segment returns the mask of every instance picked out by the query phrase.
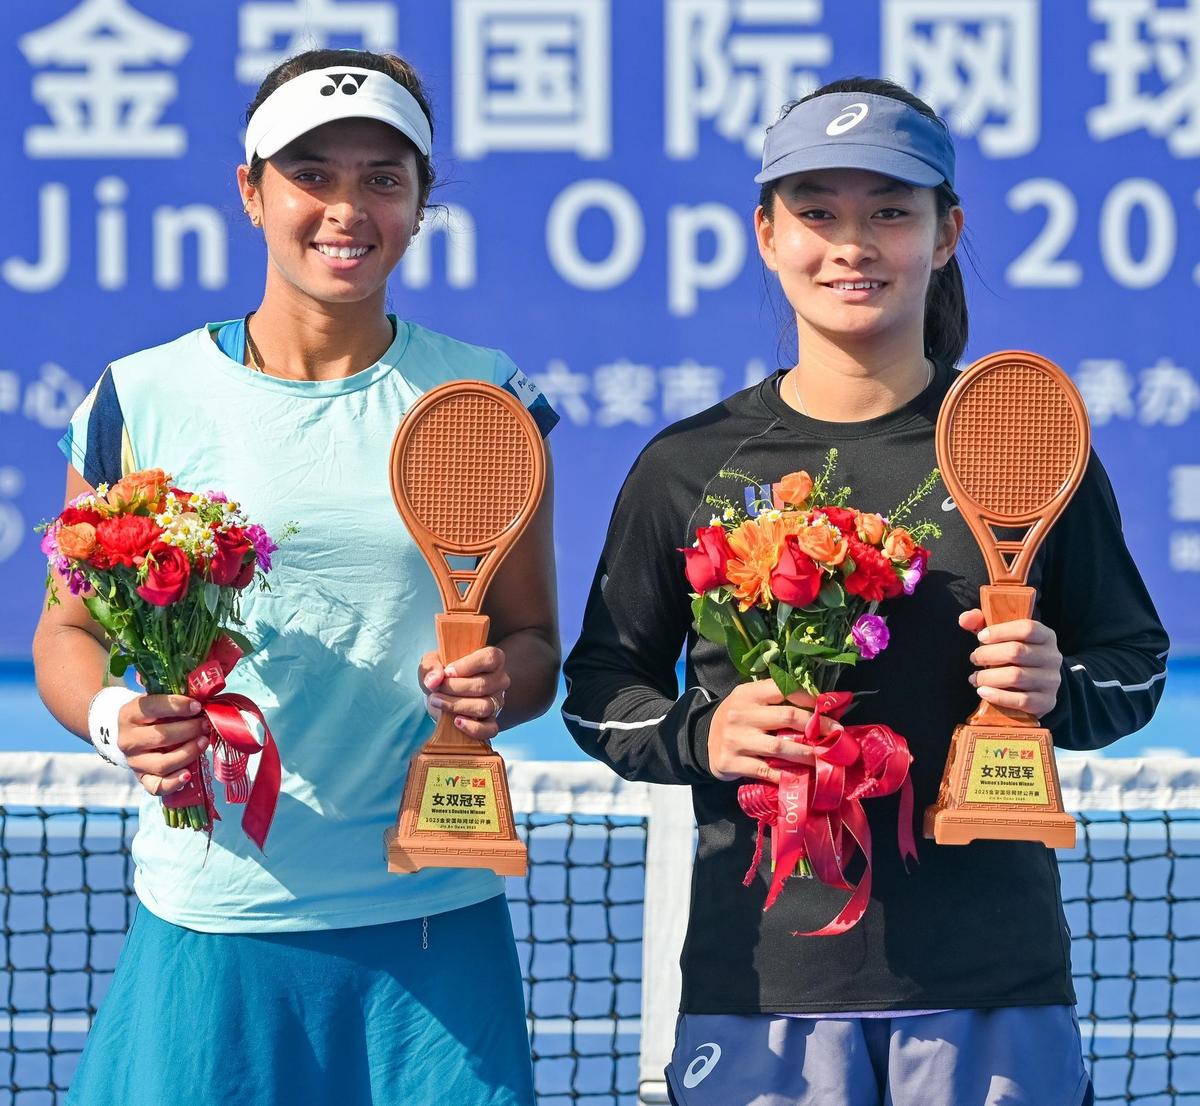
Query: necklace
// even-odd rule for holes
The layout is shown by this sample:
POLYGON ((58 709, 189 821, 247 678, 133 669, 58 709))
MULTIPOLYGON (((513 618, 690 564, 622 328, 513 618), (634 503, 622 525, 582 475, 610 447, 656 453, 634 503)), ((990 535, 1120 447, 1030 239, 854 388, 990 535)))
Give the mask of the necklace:
MULTIPOLYGON (((266 375, 265 363, 250 331, 249 322, 255 311, 250 311, 244 318, 243 323, 247 354, 249 358, 249 368, 253 371, 266 375)), ((389 323, 392 333, 392 341, 394 342, 397 335, 397 326, 394 320, 389 317, 389 323)))
POLYGON ((266 375, 262 358, 252 337, 249 326, 249 321, 255 312, 251 310, 244 318, 244 330, 246 345, 246 350, 249 357, 249 369, 266 375))
MULTIPOLYGON (((798 386, 798 370, 793 370, 791 376, 792 390, 799 412, 807 417, 811 417, 804 404, 798 386)), ((924 391, 932 383, 935 370, 931 359, 925 358, 927 373, 927 378, 920 391, 924 391)))

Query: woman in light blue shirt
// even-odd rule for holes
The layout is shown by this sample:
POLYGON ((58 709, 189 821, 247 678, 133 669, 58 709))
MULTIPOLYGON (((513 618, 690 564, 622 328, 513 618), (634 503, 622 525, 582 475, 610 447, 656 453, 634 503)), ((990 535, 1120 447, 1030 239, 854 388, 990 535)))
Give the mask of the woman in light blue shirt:
POLYGON ((140 908, 72 1086, 71 1103, 284 1102, 531 1104, 533 1092, 519 971, 501 880, 490 872, 441 868, 389 876, 380 851, 384 828, 393 823, 410 760, 432 733, 432 717, 448 710, 463 733, 481 741, 543 712, 553 699, 559 663, 550 494, 487 592, 490 644, 444 668, 435 655, 434 616, 442 608, 434 580, 392 504, 388 479, 391 438, 404 413, 427 389, 457 378, 484 379, 519 394, 546 433, 558 417, 505 354, 452 339, 386 313, 386 281, 418 231, 433 180, 430 112, 418 77, 401 59, 356 51, 312 51, 286 61, 266 78, 251 108, 238 183, 246 216, 263 234, 269 263, 258 309, 113 362, 76 413, 64 438, 68 499, 139 468, 165 468, 183 488, 225 490, 272 533, 294 520, 300 532, 276 553, 270 591, 245 594, 243 614, 257 651, 236 667, 229 684, 264 710, 283 757, 282 790, 265 856, 228 817, 206 836, 168 829, 158 810, 160 797, 178 789, 209 736, 190 699, 103 688, 106 650, 101 632, 75 596, 45 613, 33 646, 40 692, 57 719, 84 738, 98 711, 114 712, 118 751, 147 791, 133 851, 140 908))

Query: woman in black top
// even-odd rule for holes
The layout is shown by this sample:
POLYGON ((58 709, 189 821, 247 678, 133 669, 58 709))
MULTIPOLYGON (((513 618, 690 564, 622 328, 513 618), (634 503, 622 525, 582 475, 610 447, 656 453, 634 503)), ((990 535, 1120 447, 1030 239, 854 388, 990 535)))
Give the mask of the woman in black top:
MULTIPOLYGON (((855 507, 885 514, 935 467, 933 427, 966 342, 967 313, 955 251, 962 228, 950 135, 928 106, 891 82, 857 79, 829 85, 785 111, 766 139, 756 229, 760 251, 795 311, 799 339, 796 365, 660 433, 641 454, 619 495, 576 645, 565 667, 570 691, 563 714, 578 744, 626 778, 691 785, 700 834, 683 968, 682 1014, 668 1083, 680 1103, 900 1103, 918 1091, 923 1102, 1071 1104, 1090 1094, 1074 1017, 1069 944, 1054 853, 1038 843, 989 841, 951 848, 920 841, 918 866, 907 874, 897 851, 897 796, 867 803, 874 846, 874 883, 866 914, 852 930, 830 938, 793 937, 824 925, 845 904, 845 893, 816 881, 792 882, 766 914, 769 858, 748 890, 741 880, 754 846, 755 824, 737 806, 736 789, 746 778, 779 781, 769 757, 805 761, 809 750, 774 733, 807 722, 812 701, 801 692, 784 701, 772 680, 741 684, 724 650, 694 633, 682 552, 711 514, 705 495, 742 496, 716 473, 733 468, 770 483, 795 470, 818 471, 830 446, 839 449, 838 481, 852 486, 855 507), (686 646, 686 691, 678 693, 674 665, 686 646)), ((1082 485, 1035 560, 1029 582, 1039 593, 1034 619, 988 627, 976 605, 987 574, 979 549, 943 488, 928 506, 942 527, 925 580, 910 599, 884 604, 893 643, 876 661, 847 670, 839 688, 877 691, 861 709, 909 739, 917 812, 934 800, 953 728, 982 699, 1037 715, 1061 748, 1097 749, 1146 724, 1162 691, 1168 640, 1123 540, 1113 490, 1094 455, 1082 485)))

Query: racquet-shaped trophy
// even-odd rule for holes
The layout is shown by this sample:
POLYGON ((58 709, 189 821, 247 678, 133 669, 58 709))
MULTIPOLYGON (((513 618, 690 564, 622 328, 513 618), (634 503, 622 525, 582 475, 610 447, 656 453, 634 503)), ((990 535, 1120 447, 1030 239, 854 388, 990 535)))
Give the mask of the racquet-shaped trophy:
MULTIPOLYGON (((984 555, 991 583, 981 588, 981 607, 988 625, 1032 617, 1036 590, 1024 584, 1036 551, 1078 487, 1089 459, 1090 431, 1083 399, 1060 367, 1030 352, 1002 351, 979 360, 961 375, 945 397, 936 426, 936 453, 943 480, 984 555)), ((965 844, 976 838, 1039 841, 1049 847, 1074 847, 1075 820, 1064 812, 1050 733, 1032 715, 982 702, 967 721, 955 729, 937 800, 924 814, 924 833, 941 844, 965 844)))
MULTIPOLYGON (((461 380, 429 390, 406 414, 395 436, 391 456, 391 486, 396 506, 435 576, 446 612, 435 617, 439 654, 445 664, 486 645, 490 620, 480 612, 486 589, 495 572, 536 511, 544 490, 546 462, 538 427, 519 400, 503 390, 483 381, 461 380)), ((466 737, 454 726, 452 714, 443 711, 432 737, 411 764, 396 824, 384 833, 389 871, 412 872, 424 867, 489 868, 501 875, 523 875, 527 868, 527 850, 516 834, 505 768, 501 756, 484 743, 466 737)))

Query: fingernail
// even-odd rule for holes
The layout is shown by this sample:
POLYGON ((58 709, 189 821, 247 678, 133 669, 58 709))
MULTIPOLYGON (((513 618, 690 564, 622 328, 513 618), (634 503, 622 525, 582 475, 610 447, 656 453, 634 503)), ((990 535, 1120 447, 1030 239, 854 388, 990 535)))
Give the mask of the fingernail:
POLYGON ((199 740, 199 747, 202 752, 207 748, 209 744, 209 740, 207 736, 202 736, 199 740))
POLYGON ((973 686, 975 686, 977 682, 976 674, 972 673, 968 678, 968 682, 973 686))
POLYGON ((454 678, 458 676, 457 670, 455 669, 453 665, 449 665, 444 668, 445 675, 449 677, 454 678))
POLYGON ((429 672, 425 678, 424 684, 427 689, 432 689, 438 682, 435 672, 429 672))
POLYGON ((456 716, 454 720, 455 726, 461 729, 465 729, 465 719, 460 716, 456 716))
POLYGON ((447 702, 441 697, 436 695, 432 695, 428 697, 429 706, 436 710, 443 710, 447 702))
POLYGON ((182 782, 186 784, 190 782, 192 778, 191 773, 186 770, 182 775, 182 782))
POLYGON ((990 630, 986 627, 980 631, 977 636, 979 641, 986 644, 990 639, 990 630))
POLYGON ((192 700, 189 705, 189 711, 192 715, 198 713, 201 709, 201 705, 198 701, 192 700))

